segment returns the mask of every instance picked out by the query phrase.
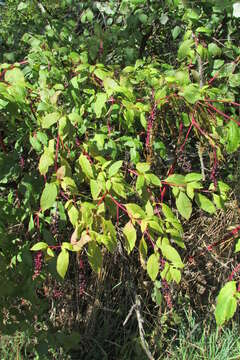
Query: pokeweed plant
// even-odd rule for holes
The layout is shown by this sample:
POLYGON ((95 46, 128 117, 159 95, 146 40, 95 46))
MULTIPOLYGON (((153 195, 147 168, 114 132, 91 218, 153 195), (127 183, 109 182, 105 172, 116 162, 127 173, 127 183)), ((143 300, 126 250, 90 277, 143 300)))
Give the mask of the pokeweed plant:
MULTIPOLYGON (((166 296, 168 282, 181 282, 181 271, 184 266, 181 257, 184 250, 182 218, 189 221, 195 206, 212 215, 219 209, 223 209, 230 187, 218 178, 219 163, 224 160, 225 153, 235 153, 239 148, 240 138, 237 111, 239 105, 235 98, 238 86, 235 71, 238 58, 224 65, 223 76, 230 79, 229 87, 213 86, 219 77, 215 71, 215 58, 220 52, 215 46, 201 47, 195 32, 207 32, 196 27, 200 18, 187 8, 185 15, 186 22, 195 30, 186 32, 178 51, 179 68, 161 62, 139 59, 133 64, 122 68, 117 65, 105 65, 99 61, 94 63, 85 46, 77 52, 44 36, 25 35, 23 41, 31 44, 29 54, 25 60, 16 64, 1 64, 0 100, 1 122, 5 139, 1 139, 1 163, 5 167, 1 180, 2 185, 14 182, 3 208, 2 234, 7 223, 7 216, 13 203, 18 205, 16 220, 28 227, 29 239, 13 257, 7 245, 1 249, 2 264, 10 264, 11 269, 24 268, 29 260, 29 248, 36 253, 35 261, 36 267, 32 272, 32 283, 36 282, 42 274, 42 254, 47 264, 56 260, 56 268, 60 277, 64 278, 68 269, 71 252, 81 252, 86 249, 89 262, 94 271, 99 272, 102 265, 102 248, 114 253, 120 240, 129 256, 138 248, 140 263, 155 284, 157 290, 161 289, 169 306, 171 302, 166 296), (208 58, 213 70, 213 77, 207 81, 201 81, 201 62, 208 58), (186 162, 183 157, 198 143, 199 166, 186 162), (61 229, 51 230, 56 213, 62 221, 61 229), (168 165, 167 150, 173 151, 173 161, 168 165), (211 169, 207 175, 204 170, 206 160, 211 169), (35 245, 30 245, 32 235, 36 235, 35 245), (203 151, 209 152, 209 159, 203 158, 203 151), (11 152, 13 139, 17 140, 11 152), (21 162, 16 165, 16 158, 21 162), (228 69, 231 64, 231 75, 228 69)), ((236 309, 238 294, 235 281, 230 280, 220 292, 215 313, 217 322, 221 324, 232 316, 236 309)), ((1 275, 4 279, 5 266, 1 267, 1 275)))

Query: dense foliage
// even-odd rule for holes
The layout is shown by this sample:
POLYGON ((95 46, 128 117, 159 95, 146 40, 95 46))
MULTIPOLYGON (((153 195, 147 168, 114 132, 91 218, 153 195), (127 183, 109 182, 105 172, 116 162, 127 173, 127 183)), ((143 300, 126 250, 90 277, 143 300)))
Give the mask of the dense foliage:
MULTIPOLYGON (((3 311, 0 316, 1 331, 10 333, 20 328, 28 330, 36 313, 40 322, 49 304, 39 293, 49 274, 58 280, 64 277, 76 257, 82 267, 82 256, 87 256, 91 269, 100 275, 105 252, 116 254, 126 253, 129 257, 137 255, 136 269, 141 266, 146 272, 144 277, 153 281, 153 299, 159 307, 163 301, 166 306, 172 307, 169 289, 176 284, 181 288, 181 273, 184 266, 184 230, 188 220, 201 210, 211 216, 224 208, 233 184, 233 177, 240 141, 239 98, 240 76, 239 68, 240 50, 238 46, 239 32, 240 3, 235 1, 205 1, 156 1, 139 0, 95 2, 91 1, 20 1, 9 0, 1 5, 1 21, 0 38, 2 49, 0 71, 0 189, 0 258, 1 304, 3 311)), ((217 324, 221 325, 234 315, 240 295, 234 277, 239 269, 235 268, 218 295, 215 313, 217 324)), ((236 225, 230 236, 236 236, 240 228, 236 225)), ((237 242, 236 253, 240 249, 237 242)))

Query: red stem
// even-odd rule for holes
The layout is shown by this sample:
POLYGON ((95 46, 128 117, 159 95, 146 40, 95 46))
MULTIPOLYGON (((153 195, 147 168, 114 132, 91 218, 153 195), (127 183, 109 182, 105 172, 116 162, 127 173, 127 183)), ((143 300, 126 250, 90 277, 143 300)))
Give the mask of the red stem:
POLYGON ((226 114, 224 113, 220 110, 210 104, 207 105, 214 110, 216 112, 221 115, 226 119, 230 120, 234 122, 239 126, 240 126, 240 122, 239 122, 236 120, 232 118, 226 114))

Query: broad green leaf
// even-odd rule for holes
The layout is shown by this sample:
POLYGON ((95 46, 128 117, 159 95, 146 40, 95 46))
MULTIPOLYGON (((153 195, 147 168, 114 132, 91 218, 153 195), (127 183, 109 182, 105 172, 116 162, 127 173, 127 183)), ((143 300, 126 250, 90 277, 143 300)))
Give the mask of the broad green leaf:
POLYGON ((48 114, 46 116, 42 118, 41 123, 42 127, 46 129, 50 128, 53 124, 57 123, 58 119, 59 120, 61 116, 59 113, 55 112, 54 113, 48 114))
POLYGON ((148 251, 147 244, 144 238, 145 237, 142 237, 139 244, 139 251, 141 265, 143 266, 144 269, 146 267, 147 251, 148 251))
POLYGON ((196 193, 195 196, 195 200, 198 206, 202 209, 210 214, 212 214, 216 212, 216 209, 212 201, 207 198, 206 196, 199 193, 196 193))
POLYGON ((154 211, 153 206, 152 206, 150 201, 148 200, 145 207, 146 213, 149 217, 152 217, 154 215, 154 211))
POLYGON ((16 68, 6 71, 5 77, 5 81, 11 84, 16 85, 21 85, 25 83, 24 75, 22 71, 18 68, 16 68))
POLYGON ((137 177, 136 186, 136 190, 138 191, 142 189, 144 185, 145 181, 144 175, 140 175, 137 177))
POLYGON ((28 4, 27 3, 22 1, 23 2, 20 2, 17 8, 18 12, 19 11, 26 9, 28 6, 28 4))
POLYGON ((40 242, 36 243, 36 244, 32 246, 30 250, 33 251, 37 251, 44 250, 48 248, 48 244, 47 244, 44 242, 40 242))
POLYGON ((111 177, 117 174, 123 163, 123 161, 121 160, 116 162, 115 162, 109 167, 108 171, 109 177, 111 177))
POLYGON ((41 174, 41 175, 45 175, 48 171, 49 167, 54 164, 54 157, 52 153, 51 154, 48 150, 44 152, 40 158, 39 165, 39 170, 41 174))
POLYGON ((192 203, 188 197, 184 192, 180 191, 180 192, 176 199, 176 205, 179 212, 184 218, 188 220, 190 218, 192 211, 192 203))
POLYGON ((150 229, 154 230, 159 233, 162 234, 164 233, 162 226, 160 226, 160 224, 156 221, 150 221, 152 220, 148 221, 148 225, 150 229))
POLYGON ((127 195, 126 190, 123 184, 122 183, 114 182, 112 184, 112 188, 115 193, 125 199, 127 198, 127 195))
POLYGON ((130 221, 124 226, 123 231, 123 232, 125 236, 127 241, 126 243, 126 247, 128 254, 132 251, 135 245, 137 237, 136 231, 131 221, 130 221))
POLYGON ((145 213, 143 209, 138 205, 133 203, 128 203, 130 204, 126 204, 125 206, 130 216, 136 219, 140 218, 144 218, 145 217, 145 213))
MULTIPOLYGON (((238 125, 235 122, 231 121, 227 124, 226 128, 227 130, 226 145, 226 149, 228 153, 232 153, 236 151, 239 147, 240 143, 240 133, 238 125)), ((240 85, 240 82, 239 83, 240 85)))
POLYGON ((105 77, 103 81, 104 87, 108 96, 111 96, 117 89, 118 91, 119 86, 116 81, 108 77, 106 79, 105 77))
POLYGON ((149 174, 145 174, 145 179, 150 182, 150 184, 154 185, 155 186, 161 186, 161 182, 159 178, 154 174, 152 173, 147 173, 149 174))
POLYGON ((40 152, 42 149, 42 145, 35 136, 30 136, 29 139, 30 143, 35 151, 40 152))
POLYGON ((42 175, 45 175, 48 171, 49 167, 54 164, 54 139, 51 139, 49 142, 48 147, 45 147, 44 152, 41 156, 40 158, 39 165, 39 170, 42 175))
MULTIPOLYGON (((64 176, 61 182, 61 186, 64 191, 69 191, 73 194, 77 194, 78 193, 78 189, 74 180, 73 179, 73 178, 65 176, 65 178, 64 176)), ((65 170, 63 167, 63 171, 65 170)), ((58 174, 59 176, 59 173, 58 174)))
POLYGON ((194 197, 194 186, 193 188, 192 183, 189 183, 188 185, 187 183, 186 192, 187 195, 192 201, 194 197))
POLYGON ((199 85, 195 84, 192 84, 182 87, 182 91, 179 94, 185 98, 190 104, 194 104, 202 98, 200 91, 199 85))
POLYGON ((190 173, 185 176, 185 180, 187 183, 190 182, 197 182, 201 180, 202 180, 202 175, 198 173, 190 173))
POLYGON ((105 93, 97 93, 96 100, 94 104, 93 103, 93 108, 97 118, 100 118, 102 114, 102 111, 104 107, 107 100, 107 94, 105 93))
POLYGON ((174 30, 171 30, 172 36, 174 41, 177 37, 178 37, 182 30, 180 26, 176 26, 172 29, 174 30))
POLYGON ((98 181, 91 179, 90 182, 90 187, 91 193, 93 200, 97 200, 102 189, 101 183, 98 181))
POLYGON ((163 203, 162 205, 162 209, 163 213, 167 220, 168 219, 175 219, 173 220, 177 219, 176 217, 170 208, 170 207, 163 203))
POLYGON ((53 250, 49 247, 47 249, 47 255, 50 257, 55 257, 55 254, 53 250))
POLYGON ((64 279, 65 276, 68 268, 69 262, 69 254, 67 250, 63 248, 62 249, 57 258, 57 271, 60 276, 64 279))
POLYGON ((178 174, 174 174, 169 176, 163 181, 165 181, 171 185, 171 184, 174 185, 185 185, 185 177, 182 175, 178 174))
POLYGON ((180 270, 176 269, 171 266, 170 267, 170 272, 171 276, 176 283, 179 284, 181 280, 181 274, 180 270))
POLYGON ((65 249, 71 251, 73 250, 73 245, 71 243, 67 242, 63 242, 62 245, 62 249, 65 249))
POLYGON ((165 217, 168 222, 172 224, 174 228, 182 233, 183 231, 181 223, 179 221, 172 211, 167 205, 163 203, 162 206, 162 210, 165 217))
POLYGON ((150 170, 150 163, 137 163, 136 166, 137 171, 141 174, 146 172, 150 170))
POLYGON ((148 16, 146 14, 142 13, 141 12, 138 16, 139 20, 142 24, 147 24, 148 18, 148 16))
POLYGON ((91 241, 88 245, 88 259, 91 266, 93 270, 94 271, 98 273, 99 273, 100 270, 102 265, 102 254, 99 247, 95 241, 91 241))
POLYGON ((185 58, 189 56, 191 56, 191 49, 194 43, 195 42, 191 39, 188 39, 181 43, 181 44, 178 51, 178 56, 179 60, 183 60, 185 58))
POLYGON ((79 217, 79 212, 77 208, 72 204, 71 203, 67 210, 70 221, 74 227, 76 227, 78 223, 79 217))
POLYGON ((174 266, 178 268, 183 268, 184 266, 184 265, 179 254, 175 248, 170 245, 166 244, 167 243, 162 242, 161 249, 163 255, 167 260, 171 261, 174 266))
POLYGON ((47 183, 46 182, 45 187, 41 196, 40 203, 41 209, 43 212, 48 209, 50 209, 54 204, 56 200, 57 194, 57 188, 56 184, 52 183, 47 183))
POLYGON ((236 283, 235 281, 231 281, 227 283, 226 283, 222 289, 221 289, 219 294, 217 298, 217 302, 215 312, 215 316, 217 324, 220 326, 222 325, 231 318, 232 318, 236 310, 237 306, 237 301, 235 297, 236 291, 236 283))
POLYGON ((222 197, 216 194, 213 194, 213 201, 217 208, 218 209, 224 209, 224 201, 222 197))
POLYGON ((240 2, 238 1, 234 3, 233 6, 233 16, 237 18, 240 18, 240 2))
POLYGON ((85 155, 81 154, 81 156, 79 158, 79 162, 82 170, 85 175, 90 179, 94 177, 92 167, 88 159, 85 155))
POLYGON ((208 43, 208 53, 209 53, 211 57, 218 57, 218 56, 220 57, 222 52, 220 48, 214 43, 210 43, 209 45, 208 43))
POLYGON ((152 281, 155 281, 157 277, 159 270, 159 255, 155 253, 154 252, 149 258, 147 262, 147 272, 150 277, 152 281))
POLYGON ((237 242, 235 248, 235 253, 239 252, 240 250, 240 238, 236 240, 238 241, 237 242))

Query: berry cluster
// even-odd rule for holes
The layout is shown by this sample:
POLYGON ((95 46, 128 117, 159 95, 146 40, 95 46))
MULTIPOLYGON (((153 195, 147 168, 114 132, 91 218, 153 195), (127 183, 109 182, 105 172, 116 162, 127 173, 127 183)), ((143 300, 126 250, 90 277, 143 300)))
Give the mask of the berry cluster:
POLYGON ((39 251, 35 254, 34 261, 34 273, 32 279, 33 277, 33 281, 36 277, 38 277, 40 273, 41 272, 43 259, 43 255, 41 251, 39 251))
POLYGON ((183 171, 188 173, 192 171, 192 168, 190 160, 188 160, 187 156, 181 153, 181 154, 178 155, 177 160, 177 164, 183 171))

